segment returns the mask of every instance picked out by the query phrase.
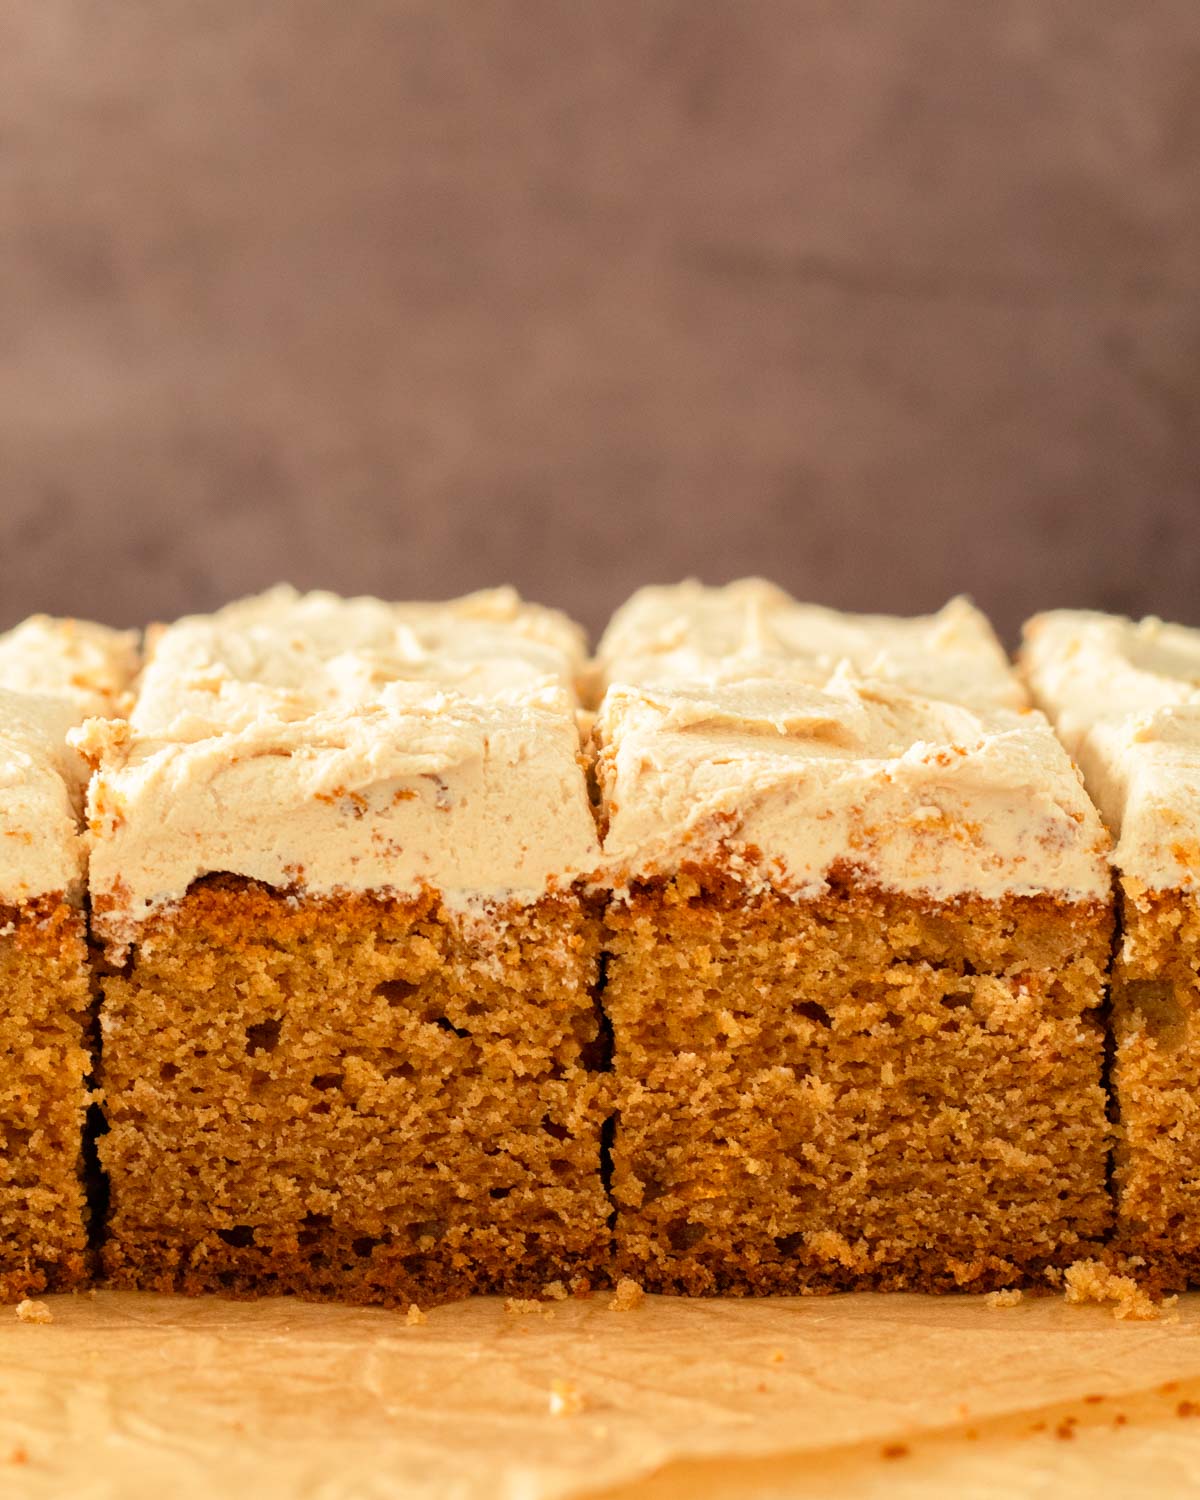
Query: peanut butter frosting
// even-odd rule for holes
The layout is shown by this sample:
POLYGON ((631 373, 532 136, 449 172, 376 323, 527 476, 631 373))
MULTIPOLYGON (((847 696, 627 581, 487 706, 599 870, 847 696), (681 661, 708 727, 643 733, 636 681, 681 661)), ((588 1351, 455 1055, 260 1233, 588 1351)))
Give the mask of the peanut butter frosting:
POLYGON ((188 618, 156 632, 129 721, 92 720, 73 739, 97 765, 89 791, 91 886, 98 927, 118 947, 146 915, 182 897, 195 878, 226 872, 319 896, 366 890, 401 895, 436 889, 447 906, 476 909, 493 901, 530 903, 592 871, 600 854, 587 795, 575 710, 574 681, 583 661, 583 635, 563 616, 528 605, 506 589, 440 605, 396 605, 279 589, 208 616, 188 618))
POLYGON ((1200 889, 1200 631, 1148 618, 1139 622, 1098 612, 1057 611, 1037 616, 1026 625, 1021 664, 1035 698, 1055 723, 1060 737, 1081 768, 1088 787, 1116 839, 1115 861, 1126 881, 1149 890, 1200 889))
POLYGON ((934 615, 912 618, 851 614, 799 602, 777 586, 758 578, 746 578, 722 587, 707 587, 695 581, 639 589, 613 617, 597 649, 595 678, 600 687, 614 683, 647 685, 675 681, 734 681, 740 678, 765 678, 781 672, 791 680, 806 673, 815 686, 825 681, 839 662, 847 662, 862 676, 891 682, 928 697, 981 706, 1020 709, 1027 699, 987 618, 965 598, 955 598, 934 615))
POLYGON ((233 602, 211 615, 189 617, 149 632, 147 665, 131 718, 137 728, 148 729, 150 716, 167 723, 182 709, 197 679, 223 673, 223 697, 234 697, 237 682, 250 684, 257 695, 271 688, 283 699, 296 689, 301 713, 318 700, 330 708, 368 701, 382 684, 402 680, 445 687, 472 698, 516 698, 553 682, 573 695, 586 663, 586 640, 582 629, 560 612, 523 601, 511 587, 486 590, 449 601, 390 603, 371 597, 345 599, 324 590, 303 594, 281 584, 257 596, 233 602))
POLYGON ((91 714, 116 712, 136 667, 136 635, 85 622, 34 616, 0 637, 0 904, 16 907, 38 896, 63 893, 73 900, 81 896, 86 854, 78 823, 88 765, 66 742, 67 731, 91 714))
POLYGON ((1109 841, 1073 767, 1040 713, 954 704, 915 694, 894 683, 863 676, 843 660, 820 686, 807 680, 810 669, 745 680, 612 686, 595 723, 607 860, 613 884, 670 872, 685 863, 718 864, 753 888, 768 887, 801 897, 820 895, 833 872, 848 871, 877 886, 932 899, 1044 894, 1083 902, 1110 897, 1109 841))

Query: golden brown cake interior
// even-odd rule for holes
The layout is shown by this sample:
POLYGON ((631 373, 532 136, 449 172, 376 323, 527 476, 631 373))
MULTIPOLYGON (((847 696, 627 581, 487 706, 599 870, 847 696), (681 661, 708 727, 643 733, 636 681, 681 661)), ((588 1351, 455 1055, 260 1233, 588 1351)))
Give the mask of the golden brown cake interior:
POLYGON ((88 1270, 82 1154, 83 1125, 88 1102, 86 1079, 89 1063, 85 1045, 90 999, 83 912, 57 896, 47 896, 21 906, 0 908, 0 990, 5 998, 0 1014, 0 1302, 47 1290, 65 1290, 82 1283, 88 1270))
POLYGON ((930 904, 835 879, 821 898, 795 901, 773 893, 753 898, 715 871, 699 869, 636 886, 608 911, 606 1008, 613 1024, 617 1124, 613 1168, 619 1270, 660 1291, 761 1293, 867 1287, 988 1290, 1069 1262, 1100 1241, 1110 1223, 1100 1007, 1111 940, 1111 913, 1101 904, 1065 905, 1045 896, 930 904))
POLYGON ((403 902, 362 895, 317 901, 225 876, 195 884, 183 902, 147 920, 124 973, 106 980, 102 1068, 110 1132, 99 1141, 113 1196, 104 1267, 117 1285, 244 1294, 275 1291, 364 1302, 404 1303, 488 1290, 535 1290, 556 1277, 592 1279, 610 1259, 609 1206, 601 1180, 601 1127, 608 1109, 594 993, 599 964, 599 918, 573 893, 464 922, 429 897, 403 902))
POLYGON ((1117 1244, 1121 1249, 1144 1256, 1156 1282, 1174 1289, 1200 1280, 1200 901, 1192 894, 1173 891, 1123 896, 1123 932, 1114 967, 1112 995, 1113 1099, 1119 1112, 1114 1171, 1117 1200, 1117 1244))

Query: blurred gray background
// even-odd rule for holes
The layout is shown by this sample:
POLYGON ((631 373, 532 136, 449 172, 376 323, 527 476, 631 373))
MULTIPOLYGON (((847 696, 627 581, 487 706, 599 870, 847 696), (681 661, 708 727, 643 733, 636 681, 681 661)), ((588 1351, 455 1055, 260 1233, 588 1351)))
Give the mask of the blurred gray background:
POLYGON ((804 596, 850 608, 919 610, 966 589, 1010 632, 1025 613, 1058 602, 1200 620, 1200 7, 1195 0, 692 0, 447 2, 443 0, 43 0, 0 10, 0 613, 7 623, 36 608, 130 622, 203 607, 278 579, 397 597, 439 595, 506 579, 594 624, 643 580, 765 572, 804 596))

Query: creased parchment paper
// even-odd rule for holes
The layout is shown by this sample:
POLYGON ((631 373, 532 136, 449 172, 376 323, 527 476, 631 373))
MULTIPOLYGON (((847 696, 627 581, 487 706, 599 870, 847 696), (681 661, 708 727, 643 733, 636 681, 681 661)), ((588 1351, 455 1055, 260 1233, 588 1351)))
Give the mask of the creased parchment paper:
POLYGON ((243 1303, 103 1292, 45 1299, 54 1322, 36 1325, 0 1307, 0 1496, 174 1500, 243 1494, 256 1500, 450 1496, 529 1500, 604 1494, 608 1500, 691 1495, 1006 1495, 1044 1486, 1056 1495, 1122 1493, 1121 1475, 1141 1494, 1200 1481, 1200 1296, 1181 1300, 1176 1322, 1120 1323, 1105 1309, 1028 1297, 1014 1308, 992 1308, 979 1299, 873 1296, 752 1301, 648 1299, 632 1311, 611 1311, 608 1296, 544 1304, 546 1310, 516 1315, 492 1298, 432 1310, 419 1325, 399 1313, 322 1307, 284 1300, 243 1303))

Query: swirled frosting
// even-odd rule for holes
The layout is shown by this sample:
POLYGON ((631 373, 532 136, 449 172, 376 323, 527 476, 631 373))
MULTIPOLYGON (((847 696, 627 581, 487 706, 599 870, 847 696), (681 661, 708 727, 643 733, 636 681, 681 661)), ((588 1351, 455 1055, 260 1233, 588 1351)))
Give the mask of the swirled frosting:
POLYGON ((694 581, 640 589, 614 615, 597 648, 596 665, 600 687, 613 683, 646 684, 686 680, 734 681, 740 678, 765 678, 782 672, 790 681, 802 676, 819 686, 839 663, 849 663, 861 676, 893 683, 925 696, 980 706, 1020 709, 1027 699, 988 620, 968 600, 957 597, 933 615, 908 618, 843 613, 801 602, 762 578, 746 578, 722 587, 708 587, 694 581))
POLYGON ((320 896, 348 890, 404 894, 435 888, 447 903, 530 902, 594 869, 599 853, 581 760, 573 684, 583 661, 583 635, 563 616, 525 604, 505 589, 440 605, 402 605, 277 589, 209 616, 189 618, 157 631, 129 721, 93 720, 74 737, 98 768, 90 785, 91 886, 101 932, 119 943, 145 915, 182 897, 193 880, 212 872, 231 873, 320 896))
POLYGON ((1139 622, 1098 612, 1057 611, 1037 616, 1026 625, 1020 664, 1035 698, 1055 722, 1059 735, 1080 766, 1088 786, 1116 840, 1115 862, 1126 879, 1151 890, 1200 889, 1200 631, 1148 618, 1139 622))
POLYGON ((38 896, 64 893, 74 900, 80 897, 86 856, 78 822, 88 765, 66 742, 67 732, 90 714, 116 712, 136 667, 136 635, 85 622, 35 615, 0 637, 0 904, 18 906, 38 896))
POLYGON ((596 722, 605 850, 613 882, 665 872, 683 862, 718 863, 747 881, 806 895, 817 894, 839 869, 886 888, 943 899, 969 893, 987 898, 1044 893, 1079 900, 1109 899, 1108 839, 1074 769, 1041 713, 1028 709, 1028 700, 987 620, 967 600, 954 600, 935 615, 910 619, 845 614, 801 603, 762 579, 745 579, 718 589, 691 583, 638 591, 614 617, 597 650, 597 675, 606 692, 596 722))

